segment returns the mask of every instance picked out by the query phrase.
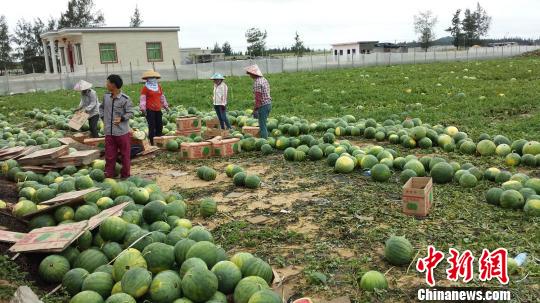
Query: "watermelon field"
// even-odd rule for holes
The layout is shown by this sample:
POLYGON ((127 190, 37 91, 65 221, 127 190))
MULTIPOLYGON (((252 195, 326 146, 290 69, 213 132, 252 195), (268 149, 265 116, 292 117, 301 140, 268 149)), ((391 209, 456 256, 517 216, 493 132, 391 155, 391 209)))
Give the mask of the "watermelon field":
MULTIPOLYGON (((230 90, 229 116, 236 130, 231 134, 240 139, 235 156, 188 161, 179 158, 178 146, 183 142, 201 141, 199 137, 181 137, 170 141, 153 157, 134 160, 130 180, 105 179, 101 159, 82 167, 71 167, 52 173, 25 172, 15 160, 3 161, 0 188, 1 228, 26 232, 28 228, 75 223, 121 203, 129 203, 121 217, 111 217, 59 254, 24 254, 13 260, 7 244, 0 242, 0 302, 8 302, 19 285, 30 285, 44 302, 210 302, 269 303, 304 297, 312 298, 313 302, 372 302, 415 302, 417 289, 426 287, 425 275, 416 271, 416 259, 426 257, 428 244, 446 253, 451 248, 470 251, 478 258, 483 250, 508 249, 510 284, 502 287, 497 280, 482 283, 476 274, 469 283, 447 281, 444 261, 434 270, 438 286, 488 287, 511 290, 513 302, 539 302, 540 283, 540 57, 530 56, 490 61, 388 66, 268 75, 274 103, 269 122, 271 137, 266 140, 240 133, 242 126, 256 126, 256 120, 251 118, 251 80, 245 76, 226 79, 230 90), (402 186, 411 177, 430 176, 434 181, 432 211, 423 219, 402 213, 402 186), (53 215, 36 217, 26 224, 18 218, 38 208, 37 204, 61 193, 95 186, 101 188, 78 207, 59 209, 53 215), (526 262, 519 267, 513 258, 527 252, 526 262), (49 294, 59 284, 63 287, 49 294)), ((58 138, 72 134, 65 126, 79 100, 75 91, 54 91, 0 97, 0 147, 23 145, 55 147, 58 138)), ((162 83, 173 110, 164 116, 166 132, 175 134, 174 118, 188 113, 201 116, 204 122, 215 115, 211 112, 212 81, 199 80, 162 83)), ((130 127, 145 133, 144 117, 137 115, 130 127)), ((123 91, 136 101, 140 85, 126 86, 123 91)))

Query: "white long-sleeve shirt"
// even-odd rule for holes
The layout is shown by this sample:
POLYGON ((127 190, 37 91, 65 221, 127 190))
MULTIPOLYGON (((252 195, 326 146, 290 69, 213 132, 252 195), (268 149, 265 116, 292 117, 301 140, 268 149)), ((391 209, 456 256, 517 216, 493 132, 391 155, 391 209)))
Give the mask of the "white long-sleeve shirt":
POLYGON ((218 85, 214 85, 213 100, 213 104, 216 105, 226 106, 227 104, 227 99, 228 89, 227 85, 223 82, 222 82, 218 85))

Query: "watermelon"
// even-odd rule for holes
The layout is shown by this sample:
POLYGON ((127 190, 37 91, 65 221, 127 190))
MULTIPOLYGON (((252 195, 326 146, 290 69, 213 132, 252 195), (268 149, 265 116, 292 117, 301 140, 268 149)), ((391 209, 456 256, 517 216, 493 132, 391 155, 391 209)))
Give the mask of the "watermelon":
POLYGON ((61 222, 67 220, 73 220, 74 216, 74 211, 72 207, 68 206, 64 206, 57 208, 54 213, 54 217, 57 222, 61 222))
POLYGON ((206 181, 211 181, 216 179, 217 173, 215 170, 211 168, 206 166, 201 166, 203 167, 198 168, 196 173, 199 178, 206 181))
POLYGON ((189 258, 184 261, 181 266, 180 269, 179 274, 180 272, 180 277, 183 279, 186 273, 190 270, 194 268, 197 268, 208 269, 207 265, 204 260, 197 258, 189 258))
POLYGON ((244 172, 237 172, 233 177, 233 182, 235 186, 244 186, 245 184, 245 180, 247 176, 248 175, 244 172))
POLYGON ((323 158, 324 154, 324 153, 322 150, 319 146, 313 146, 309 149, 308 153, 310 160, 315 161, 321 160, 323 158))
POLYGON ((505 158, 505 163, 509 166, 518 166, 521 162, 521 157, 519 154, 515 153, 509 153, 505 158))
POLYGON ((540 178, 531 178, 527 180, 524 185, 525 185, 525 187, 533 189, 538 194, 540 194, 540 178))
POLYGON ((180 200, 176 200, 171 202, 166 205, 165 211, 168 216, 176 216, 179 218, 184 218, 186 214, 186 211, 187 207, 186 203, 180 200))
POLYGON ((269 155, 273 153, 273 149, 271 145, 267 144, 263 144, 260 149, 263 154, 265 155, 269 155))
POLYGON ((275 292, 271 290, 265 289, 266 290, 261 290, 253 294, 250 298, 248 302, 249 303, 282 303, 283 301, 281 297, 275 292))
POLYGON ((212 297, 205 303, 228 303, 228 299, 226 295, 218 291, 216 291, 212 297))
POLYGON ((139 267, 135 267, 130 269, 126 271, 121 280, 122 291, 128 294, 136 299, 141 297, 145 295, 149 288, 151 284, 152 280, 152 276, 150 272, 143 268, 139 267))
POLYGON ((73 246, 69 246, 61 252, 61 255, 65 257, 71 263, 69 264, 73 264, 75 260, 80 253, 80 251, 75 247, 73 246))
MULTIPOLYGON (((211 198, 205 198, 203 199, 202 199, 199 205, 199 211, 202 217, 205 218, 209 217, 213 215, 217 212, 217 203, 211 198)), ((249 175, 247 179, 246 177, 246 181, 249 177, 249 175)))
POLYGON ((74 264, 74 268, 83 268, 90 272, 94 272, 99 266, 107 264, 109 261, 106 255, 103 254, 100 250, 91 248, 93 249, 88 249, 84 251, 75 259, 74 264))
POLYGON ((98 293, 105 298, 109 296, 114 285, 114 281, 112 277, 109 273, 99 272, 95 272, 86 276, 83 282, 81 287, 82 291, 91 290, 89 291, 94 291, 98 293))
POLYGON ((78 222, 90 219, 92 217, 98 214, 98 209, 97 207, 93 207, 90 205, 82 205, 76 209, 74 216, 74 220, 78 222))
POLYGON ((381 273, 377 271, 369 271, 362 275, 360 282, 360 287, 364 290, 368 291, 372 291, 376 289, 386 289, 388 288, 388 284, 386 279, 384 275, 381 273))
POLYGON ((363 157, 360 163, 361 168, 364 169, 370 169, 375 165, 379 163, 379 161, 376 156, 371 155, 367 155, 363 157))
POLYGON ((70 270, 63 276, 62 283, 63 288, 72 296, 80 292, 82 287, 83 282, 89 274, 85 269, 79 268, 75 268, 70 270))
POLYGON ((477 145, 477 152, 482 156, 490 156, 495 154, 497 145, 493 141, 489 140, 481 140, 477 145))
POLYGON ((145 259, 137 249, 132 248, 128 248, 127 250, 119 254, 113 265, 113 278, 117 281, 121 281, 122 278, 127 271, 133 268, 140 268, 147 269, 147 263, 145 259))
POLYGON ((218 289, 218 280, 216 276, 210 271, 206 269, 197 267, 189 270, 185 275, 182 280, 182 289, 184 296, 191 300, 195 302, 204 302, 210 299, 218 289))
POLYGON ((485 196, 487 203, 494 205, 499 205, 500 203, 500 198, 504 190, 500 188, 491 188, 486 192, 485 196))
POLYGON ((81 190, 90 188, 94 186, 94 182, 90 176, 86 175, 85 176, 81 176, 76 178, 75 181, 75 187, 77 190, 81 190))
POLYGON ((134 187, 129 190, 129 195, 137 205, 138 204, 144 205, 149 201, 150 195, 150 194, 147 189, 138 187, 134 187))
POLYGON ((179 150, 179 145, 177 141, 175 140, 168 140, 165 145, 165 147, 167 150, 168 151, 175 152, 179 150))
POLYGON ((400 182, 404 184, 411 178, 413 177, 417 177, 417 176, 416 172, 411 169, 406 169, 402 171, 400 175, 400 182))
POLYGON ((523 209, 526 215, 527 215, 531 217, 540 217, 540 199, 529 199, 525 204, 523 209))
POLYGON ((34 212, 38 210, 37 205, 32 202, 28 200, 22 200, 15 204, 13 208, 13 214, 17 217, 21 217, 34 212))
POLYGON ((495 182, 499 183, 503 183, 511 179, 512 175, 510 172, 506 171, 501 171, 496 175, 495 180, 495 182))
POLYGON ((172 267, 175 261, 174 252, 174 248, 171 246, 160 242, 152 243, 145 247, 142 253, 146 261, 148 270, 155 274, 168 269, 172 267))
POLYGON ((391 176, 391 172, 388 166, 383 164, 375 164, 371 169, 371 176, 373 180, 380 182, 385 182, 389 180, 391 176))
POLYGON ((106 242, 101 249, 104 254, 106 255, 109 260, 112 260, 118 256, 123 250, 122 246, 118 243, 114 242, 106 242))
POLYGON ((111 190, 110 197, 114 199, 120 196, 125 196, 128 194, 129 188, 126 183, 120 182, 121 183, 116 183, 116 182, 111 186, 111 190))
POLYGON ((126 234, 127 224, 124 220, 119 217, 113 216, 115 217, 109 217, 105 219, 99 228, 99 233, 105 241, 110 241, 121 242, 126 234))
POLYGON ((112 278, 113 268, 113 266, 109 264, 105 264, 107 265, 103 265, 95 269, 94 273, 99 272, 107 273, 111 275, 112 278))
POLYGON ((404 170, 409 169, 413 170, 419 178, 425 176, 425 170, 424 166, 420 161, 413 159, 411 160, 409 160, 403 167, 404 170))
POLYGON ((518 191, 522 189, 523 187, 522 183, 518 181, 512 180, 508 180, 510 181, 503 182, 501 186, 503 190, 507 190, 512 189, 518 191))
POLYGON ((241 269, 243 277, 252 276, 257 276, 262 278, 270 285, 273 279, 273 272, 271 267, 268 263, 261 259, 256 257, 247 260, 244 266, 243 265, 241 269))
POLYGON ((82 291, 71 298, 70 303, 102 303, 104 302, 102 296, 96 292, 92 291, 82 291))
POLYGON ((248 262, 251 259, 255 257, 250 253, 244 252, 240 252, 238 253, 237 253, 230 258, 230 261, 234 263, 240 270, 243 270, 245 266, 248 262))
POLYGON ((31 219, 28 224, 30 228, 31 229, 35 229, 45 227, 56 226, 57 224, 55 220, 52 215, 48 214, 44 214, 42 215, 36 216, 31 219))
POLYGON ((528 154, 535 155, 540 154, 540 142, 534 141, 530 141, 523 145, 522 150, 522 154, 528 154))
POLYGON ((56 196, 56 192, 54 189, 46 187, 42 188, 41 188, 36 191, 34 199, 36 203, 38 203, 46 201, 52 199, 56 196))
POLYGON ((350 173, 354 170, 355 166, 355 162, 350 157, 346 156, 342 156, 337 159, 337 160, 335 164, 334 170, 339 173, 350 173))
POLYGON ((233 164, 229 164, 226 168, 226 175, 231 178, 236 174, 244 171, 242 167, 233 164))
POLYGON ((80 251, 87 250, 92 244, 92 234, 91 232, 87 230, 77 239, 77 247, 80 251))
POLYGON ((385 245, 384 254, 386 259, 390 264, 398 266, 402 265, 406 265, 410 263, 414 255, 414 249, 410 242, 404 237, 396 236, 392 236, 386 241, 385 245))
POLYGON ((68 260, 64 257, 60 255, 56 255, 52 254, 54 255, 50 255, 43 259, 39 265, 38 272, 41 278, 47 282, 52 283, 57 283, 61 282, 64 276, 70 269, 70 264, 68 260))
POLYGON ((161 272, 155 276, 150 285, 149 294, 151 301, 157 303, 167 303, 171 302, 176 299, 180 298, 181 294, 181 281, 180 277, 177 272, 171 270, 167 270, 161 272))
POLYGON ((518 191, 511 189, 510 190, 506 190, 501 194, 500 199, 500 203, 501 207, 505 208, 522 209, 525 203, 523 196, 518 191))
POLYGON ((261 290, 270 289, 270 288, 265 280, 257 276, 250 276, 242 279, 237 285, 234 291, 233 299, 235 303, 248 303, 249 299, 256 293, 261 290))
POLYGON ((477 150, 477 146, 474 142, 466 140, 459 146, 459 151, 464 154, 472 155, 475 154, 476 150, 477 150))
POLYGON ((136 300, 132 297, 129 295, 125 293, 120 292, 118 293, 113 294, 104 302, 107 303, 136 303, 136 300))
POLYGON ((208 241, 213 243, 214 242, 212 234, 202 226, 196 226, 189 230, 188 238, 193 240, 197 242, 202 241, 208 241))
POLYGON ((219 291, 225 294, 232 294, 235 288, 238 283, 242 278, 242 273, 238 266, 232 262, 228 261, 222 261, 217 263, 212 267, 211 271, 215 274, 218 279, 218 287, 219 291))
POLYGON ((245 186, 250 189, 255 189, 259 187, 261 182, 260 178, 256 175, 252 174, 250 174, 245 177, 244 182, 245 186))
POLYGON ((186 259, 186 255, 190 248, 197 242, 193 240, 189 239, 184 239, 177 242, 174 247, 174 253, 175 259, 177 264, 181 265, 186 259))
POLYGON ((497 146, 495 151, 497 155, 501 157, 505 157, 512 152, 512 151, 511 147, 507 144, 501 144, 497 146))
POLYGON ((166 203, 162 201, 152 201, 147 204, 144 207, 142 211, 143 219, 144 217, 145 222, 149 224, 153 223, 157 221, 161 221, 166 219, 166 203))
POLYGON ((445 162, 440 162, 436 164, 435 164, 432 169, 431 168, 430 174, 433 179, 434 182, 437 183, 441 184, 451 182, 453 178, 454 172, 453 167, 449 164, 445 162))

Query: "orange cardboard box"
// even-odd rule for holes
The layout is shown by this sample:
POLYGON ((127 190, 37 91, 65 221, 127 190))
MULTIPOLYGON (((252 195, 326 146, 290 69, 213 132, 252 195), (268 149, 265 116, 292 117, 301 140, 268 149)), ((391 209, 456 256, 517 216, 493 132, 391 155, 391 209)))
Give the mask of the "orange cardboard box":
POLYGON ((213 119, 205 121, 205 124, 207 128, 218 129, 220 128, 220 124, 219 119, 215 118, 214 118, 213 119))
POLYGON ((203 138, 207 139, 217 137, 228 137, 230 136, 230 132, 227 130, 218 129, 212 128, 207 128, 203 134, 203 138))
POLYGON ((177 136, 188 137, 194 138, 201 135, 201 130, 199 127, 198 129, 188 130, 181 131, 177 130, 176 133, 177 136))
POLYGON ((212 142, 212 156, 219 157, 226 157, 234 155, 236 153, 240 152, 240 143, 239 145, 240 138, 228 138, 222 139, 222 137, 216 137, 208 141, 212 142))
POLYGON ((245 126, 242 129, 242 133, 247 134, 249 134, 253 136, 254 137, 259 137, 259 131, 260 131, 259 127, 245 126))
POLYGON ((402 204, 403 208, 403 212, 408 215, 423 217, 427 216, 429 214, 433 201, 433 183, 432 178, 428 177, 414 177, 409 179, 407 183, 403 187, 402 204))
POLYGON ((201 117, 193 115, 188 115, 190 116, 186 116, 180 117, 176 119, 177 129, 179 131, 183 131, 200 129, 201 127, 202 121, 201 117))
POLYGON ((207 141, 203 142, 187 142, 181 143, 180 150, 182 160, 183 159, 202 159, 211 157, 212 153, 212 143, 207 141))
POLYGON ((158 137, 154 137, 154 144, 159 147, 162 148, 164 148, 166 143, 171 140, 174 140, 179 137, 177 136, 162 136, 158 137))

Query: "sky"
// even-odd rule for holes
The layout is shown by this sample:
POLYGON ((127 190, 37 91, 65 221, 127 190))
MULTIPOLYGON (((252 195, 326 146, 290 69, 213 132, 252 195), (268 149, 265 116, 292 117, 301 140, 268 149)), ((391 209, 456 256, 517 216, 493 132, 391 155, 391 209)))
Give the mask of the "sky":
MULTIPOLYGON (((215 42, 221 43, 228 41, 235 51, 244 51, 246 46, 245 31, 253 26, 268 31, 267 47, 287 47, 292 45, 295 33, 298 32, 306 45, 317 49, 330 48, 330 44, 366 40, 377 40, 383 42, 413 41, 416 37, 413 28, 413 16, 420 11, 430 10, 437 16, 439 21, 435 30, 437 38, 449 35, 443 30, 449 26, 452 16, 456 9, 475 8, 477 1, 455 0, 410 0, 406 1, 392 0, 379 1, 343 0, 191 0, 153 0, 149 1, 103 0, 94 0, 96 7, 104 13, 106 26, 128 26, 136 4, 141 12, 144 26, 180 26, 179 41, 181 47, 212 47, 215 42)), ((492 18, 492 25, 487 37, 500 38, 517 36, 535 38, 540 38, 540 0, 482 0, 481 4, 492 18)), ((66 9, 68 0, 17 0, 2 8, 0 15, 6 15, 11 31, 15 27, 17 20, 23 16, 27 21, 37 17, 44 19, 51 17, 58 18, 61 12, 66 9)))

